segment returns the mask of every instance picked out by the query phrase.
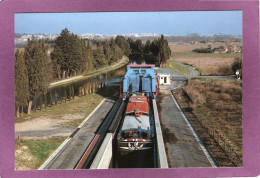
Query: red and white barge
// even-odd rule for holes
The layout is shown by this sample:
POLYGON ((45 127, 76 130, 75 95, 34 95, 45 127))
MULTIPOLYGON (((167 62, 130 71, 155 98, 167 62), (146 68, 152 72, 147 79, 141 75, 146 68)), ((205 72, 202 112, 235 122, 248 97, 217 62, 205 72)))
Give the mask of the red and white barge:
POLYGON ((145 94, 137 93, 135 93, 130 95, 123 122, 118 134, 117 141, 118 149, 125 150, 143 150, 152 149, 154 144, 153 143, 153 134, 151 133, 152 127, 152 123, 151 125, 152 120, 150 116, 151 115, 150 110, 149 97, 145 96, 145 94))

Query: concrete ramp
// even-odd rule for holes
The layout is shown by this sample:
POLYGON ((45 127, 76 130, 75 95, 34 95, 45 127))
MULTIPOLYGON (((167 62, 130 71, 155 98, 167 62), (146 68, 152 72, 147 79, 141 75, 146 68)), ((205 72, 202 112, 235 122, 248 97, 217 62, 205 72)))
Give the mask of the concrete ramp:
POLYGON ((105 138, 95 158, 90 167, 90 169, 108 169, 110 165, 110 163, 112 159, 112 151, 113 153, 112 146, 113 135, 112 133, 108 133, 105 138))
POLYGON ((160 123, 157 107, 156 100, 154 99, 152 100, 153 106, 154 117, 155 125, 156 136, 157 146, 157 158, 158 168, 168 168, 168 165, 166 153, 163 138, 163 136, 160 123))

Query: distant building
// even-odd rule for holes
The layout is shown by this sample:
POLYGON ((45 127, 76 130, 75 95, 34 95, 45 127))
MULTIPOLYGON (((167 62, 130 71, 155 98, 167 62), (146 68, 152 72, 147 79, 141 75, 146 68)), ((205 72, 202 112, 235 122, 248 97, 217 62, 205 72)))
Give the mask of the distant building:
POLYGON ((240 46, 237 47, 236 45, 234 48, 234 53, 242 53, 242 47, 240 46), (235 49, 235 47, 236 47, 236 48, 235 49))
POLYGON ((214 53, 227 53, 228 50, 225 48, 214 48, 214 53))
POLYGON ((238 46, 233 46, 229 45, 227 53, 242 53, 242 47, 238 46))
POLYGON ((170 79, 170 74, 158 74, 159 78, 159 84, 162 85, 170 85, 171 84, 170 79))

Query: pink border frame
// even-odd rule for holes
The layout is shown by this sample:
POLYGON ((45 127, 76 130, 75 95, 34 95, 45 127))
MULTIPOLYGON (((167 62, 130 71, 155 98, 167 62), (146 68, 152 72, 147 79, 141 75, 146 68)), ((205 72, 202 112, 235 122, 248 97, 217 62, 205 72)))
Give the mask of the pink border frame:
POLYGON ((0 111, 0 176, 4 178, 9 177, 108 177, 198 177, 256 176, 259 174, 260 160, 260 147, 259 143, 260 137, 260 127, 259 108, 260 104, 259 59, 259 6, 258 1, 246 1, 238 0, 236 1, 222 0, 209 1, 203 0, 126 0, 38 0, 4 0, 0 4, 0 73, 1 71, 0 80, 0 96, 1 100, 0 111), (14 88, 14 13, 23 12, 102 12, 135 11, 184 11, 186 10, 192 11, 205 10, 215 10, 219 11, 224 10, 243 10, 243 58, 244 56, 243 69, 244 73, 243 82, 243 167, 237 168, 190 168, 156 169, 122 169, 100 170, 70 170, 14 171, 14 88))

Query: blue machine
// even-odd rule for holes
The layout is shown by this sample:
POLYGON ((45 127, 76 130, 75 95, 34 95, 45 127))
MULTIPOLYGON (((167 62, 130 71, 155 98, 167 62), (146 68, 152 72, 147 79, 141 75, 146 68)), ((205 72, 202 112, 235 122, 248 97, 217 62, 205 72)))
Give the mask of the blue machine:
POLYGON ((137 92, 146 94, 146 96, 154 96, 152 97, 156 98, 156 91, 157 87, 156 76, 154 71, 155 65, 128 65, 127 68, 127 72, 124 77, 123 82, 123 99, 126 99, 127 95, 131 93, 135 93, 137 92))

